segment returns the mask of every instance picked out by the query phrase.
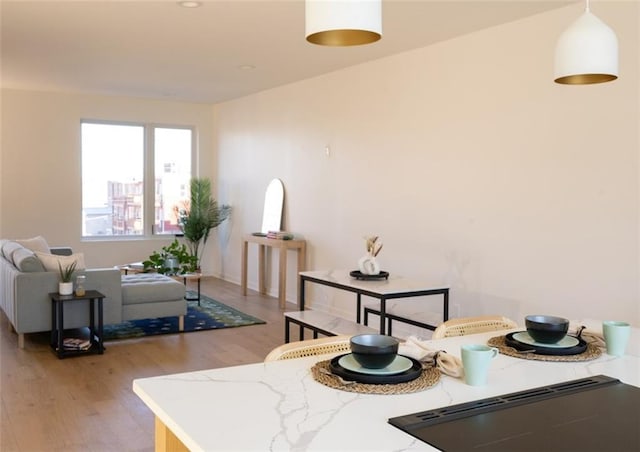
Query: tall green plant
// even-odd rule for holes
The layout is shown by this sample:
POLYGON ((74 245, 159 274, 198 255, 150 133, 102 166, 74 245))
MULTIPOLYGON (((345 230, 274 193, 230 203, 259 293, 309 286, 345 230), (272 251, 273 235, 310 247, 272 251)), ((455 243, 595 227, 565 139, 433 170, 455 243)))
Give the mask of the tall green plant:
POLYGON ((231 212, 231 207, 227 205, 219 206, 217 202, 212 195, 211 181, 207 178, 192 178, 190 182, 190 199, 182 209, 178 209, 178 213, 179 224, 186 240, 191 254, 195 257, 198 267, 200 267, 201 251, 201 246, 203 251, 211 231, 227 219, 231 212))

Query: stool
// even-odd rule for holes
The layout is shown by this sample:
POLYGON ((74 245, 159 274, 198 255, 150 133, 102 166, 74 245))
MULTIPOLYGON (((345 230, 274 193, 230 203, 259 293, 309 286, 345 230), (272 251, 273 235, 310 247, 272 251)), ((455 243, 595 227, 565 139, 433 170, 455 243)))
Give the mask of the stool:
POLYGON ((326 336, 368 334, 375 334, 378 332, 376 329, 320 311, 305 310, 301 311, 285 312, 285 343, 290 343, 290 329, 291 323, 299 325, 299 340, 304 340, 304 329, 310 329, 313 333, 313 339, 318 338, 318 333, 326 336))

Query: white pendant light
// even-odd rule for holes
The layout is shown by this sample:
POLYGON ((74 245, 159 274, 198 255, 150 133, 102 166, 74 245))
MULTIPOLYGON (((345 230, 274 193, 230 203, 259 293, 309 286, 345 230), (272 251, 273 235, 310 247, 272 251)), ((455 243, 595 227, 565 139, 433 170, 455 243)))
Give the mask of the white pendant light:
POLYGON ((586 11, 561 35, 556 46, 555 61, 555 71, 554 82, 561 84, 590 84, 608 82, 618 78, 618 42, 615 32, 602 21, 590 12, 589 0, 586 0, 586 11))
POLYGON ((373 43, 381 38, 382 23, 381 0, 306 0, 305 5, 306 40, 314 44, 332 46, 352 46, 373 43))

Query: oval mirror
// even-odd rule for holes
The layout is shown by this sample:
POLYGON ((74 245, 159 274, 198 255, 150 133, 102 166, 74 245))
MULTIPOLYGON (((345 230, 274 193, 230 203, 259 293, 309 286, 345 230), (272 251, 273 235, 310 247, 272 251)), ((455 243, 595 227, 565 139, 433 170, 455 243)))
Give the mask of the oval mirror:
POLYGON ((265 234, 270 231, 280 231, 281 229, 283 204, 284 202, 284 189, 282 181, 279 179, 273 179, 269 184, 266 190, 262 225, 261 232, 265 234))

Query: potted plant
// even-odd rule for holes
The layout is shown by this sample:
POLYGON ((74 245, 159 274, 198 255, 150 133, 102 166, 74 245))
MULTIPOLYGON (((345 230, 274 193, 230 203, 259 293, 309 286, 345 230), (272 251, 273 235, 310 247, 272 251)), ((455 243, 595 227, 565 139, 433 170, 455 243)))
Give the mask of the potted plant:
POLYGON ((154 251, 147 260, 143 261, 144 271, 154 271, 163 274, 174 275, 195 272, 197 267, 196 258, 190 253, 185 244, 180 244, 176 238, 170 245, 162 247, 160 251, 154 251))
POLYGON ((207 178, 192 178, 190 182, 190 200, 184 203, 182 208, 176 207, 175 209, 178 219, 178 223, 186 240, 191 254, 195 260, 197 270, 200 270, 201 252, 201 245, 203 250, 211 230, 215 228, 225 220, 226 220, 231 212, 231 206, 225 205, 219 206, 217 202, 213 197, 211 191, 211 181, 207 178))
POLYGON ((58 264, 61 281, 59 283, 59 295, 71 295, 73 292, 73 286, 72 277, 77 265, 77 261, 75 261, 64 268, 59 261, 58 264))

